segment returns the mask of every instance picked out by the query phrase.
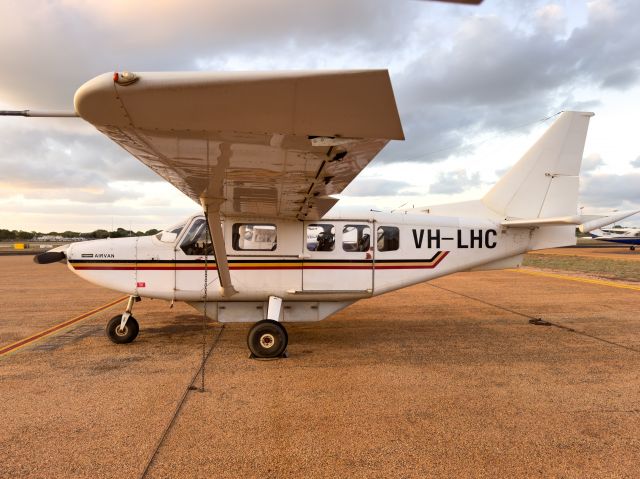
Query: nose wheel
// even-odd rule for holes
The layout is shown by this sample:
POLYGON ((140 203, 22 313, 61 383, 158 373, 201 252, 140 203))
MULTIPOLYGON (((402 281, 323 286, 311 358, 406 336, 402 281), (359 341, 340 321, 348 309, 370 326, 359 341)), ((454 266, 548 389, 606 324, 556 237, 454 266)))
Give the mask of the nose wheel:
POLYGON ((288 335, 286 330, 283 325, 276 321, 268 319, 265 319, 253 325, 248 334, 247 343, 253 357, 263 359, 270 359, 284 356, 288 342, 288 335))
POLYGON ((130 296, 124 314, 117 315, 110 319, 106 327, 106 334, 111 341, 117 344, 123 344, 132 342, 137 336, 139 332, 139 325, 138 323, 131 313, 135 302, 140 301, 140 298, 135 296, 130 296))
POLYGON ((129 316, 123 327, 122 322, 122 315, 115 315, 108 323, 106 329, 106 333, 110 340, 115 343, 120 344, 130 343, 137 337, 139 330, 139 325, 137 321, 133 316, 129 316))

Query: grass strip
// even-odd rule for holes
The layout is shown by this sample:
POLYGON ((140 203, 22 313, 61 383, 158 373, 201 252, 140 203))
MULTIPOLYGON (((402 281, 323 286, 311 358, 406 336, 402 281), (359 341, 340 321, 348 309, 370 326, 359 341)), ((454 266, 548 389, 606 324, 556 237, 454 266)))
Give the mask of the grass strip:
POLYGON ((579 272, 583 273, 611 279, 629 281, 640 281, 640 262, 634 261, 617 260, 604 258, 592 258, 577 256, 546 255, 542 254, 529 253, 524 258, 523 265, 543 269, 569 271, 579 272))

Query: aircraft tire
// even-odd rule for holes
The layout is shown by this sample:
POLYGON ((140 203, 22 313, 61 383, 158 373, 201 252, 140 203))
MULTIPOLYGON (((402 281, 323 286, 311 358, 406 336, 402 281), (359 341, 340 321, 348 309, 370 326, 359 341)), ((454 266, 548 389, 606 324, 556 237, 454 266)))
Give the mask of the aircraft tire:
POLYGON ((121 314, 115 316, 108 321, 106 328, 106 334, 111 341, 117 344, 124 344, 132 342, 137 337, 139 330, 139 325, 133 316, 130 316, 124 328, 124 331, 120 331, 120 325, 122 316, 121 314))
POLYGON ((254 357, 259 358, 274 358, 282 356, 286 349, 288 342, 288 335, 286 330, 283 325, 276 321, 267 319, 255 323, 250 330, 247 337, 247 344, 254 357))
POLYGON ((635 249, 635 246, 631 246, 630 249, 631 251, 635 251, 636 247, 635 249))

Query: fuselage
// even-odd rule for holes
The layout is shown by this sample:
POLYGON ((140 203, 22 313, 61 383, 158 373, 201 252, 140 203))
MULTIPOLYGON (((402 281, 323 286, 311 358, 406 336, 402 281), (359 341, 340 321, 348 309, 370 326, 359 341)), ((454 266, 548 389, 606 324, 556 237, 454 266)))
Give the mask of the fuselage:
POLYGON ((523 229, 502 229, 493 221, 411 214, 373 214, 367 220, 337 217, 307 222, 267 219, 226 218, 223 224, 225 243, 233 284, 238 293, 229 298, 223 297, 219 289, 215 258, 211 253, 203 215, 196 215, 167 233, 152 236, 97 240, 73 244, 67 251, 68 265, 72 271, 90 282, 131 295, 189 302, 260 301, 273 294, 287 301, 347 301, 380 294, 445 275, 475 268, 516 266, 520 255, 527 251, 531 232, 523 229))

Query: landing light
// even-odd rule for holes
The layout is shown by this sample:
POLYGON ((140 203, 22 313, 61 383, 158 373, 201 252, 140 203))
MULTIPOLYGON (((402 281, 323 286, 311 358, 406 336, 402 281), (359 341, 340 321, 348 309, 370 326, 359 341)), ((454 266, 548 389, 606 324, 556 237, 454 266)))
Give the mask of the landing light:
POLYGON ((119 85, 126 86, 134 83, 140 78, 132 72, 123 71, 125 72, 114 72, 113 77, 113 81, 119 85))

